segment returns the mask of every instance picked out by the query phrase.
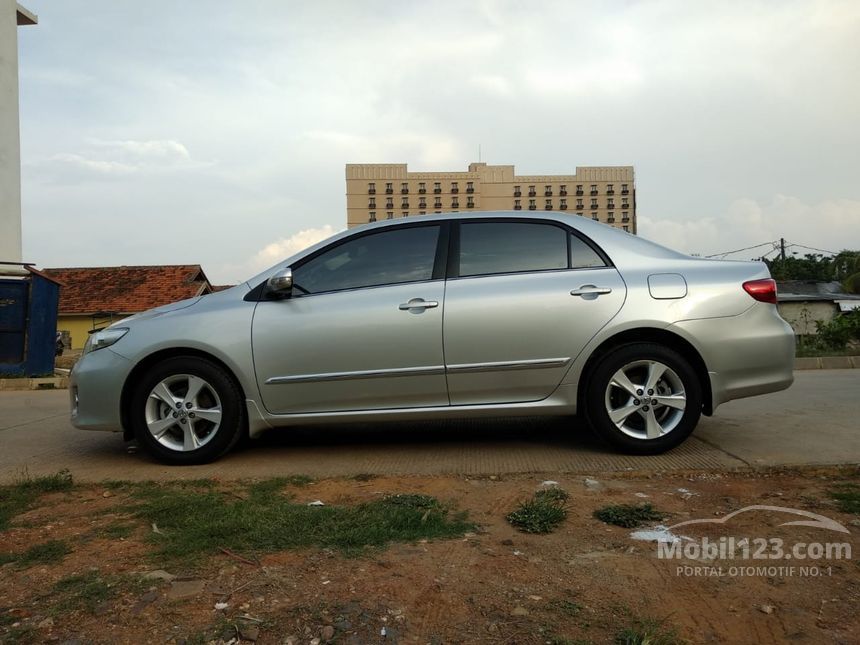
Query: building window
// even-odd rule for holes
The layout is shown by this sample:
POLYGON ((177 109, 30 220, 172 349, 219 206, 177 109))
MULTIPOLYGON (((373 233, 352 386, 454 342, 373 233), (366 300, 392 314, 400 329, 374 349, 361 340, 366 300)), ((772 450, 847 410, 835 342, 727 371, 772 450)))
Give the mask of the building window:
POLYGON ((515 199, 514 208, 514 210, 520 210, 522 209, 521 200, 522 199, 515 199))
POLYGON ((550 199, 546 199, 545 202, 545 210, 552 210, 553 206, 552 205, 552 200, 550 199))
POLYGON ((369 214, 369 222, 373 222, 377 221, 376 214, 376 212, 374 211, 370 211, 369 214))
POLYGON ((424 197, 420 197, 419 200, 419 208, 426 208, 426 198, 424 197))
POLYGON ((535 186, 534 185, 530 185, 532 186, 529 186, 529 196, 532 197, 536 196, 535 186))
POLYGON ((560 188, 559 195, 563 197, 566 196, 567 196, 567 192, 566 185, 560 185, 560 188))
POLYGON ((546 185, 545 188, 545 197, 553 196, 552 195, 552 186, 550 185, 546 185))
POLYGON ((470 194, 467 198, 467 208, 474 208, 474 197, 470 194))
POLYGON ((390 197, 386 199, 386 208, 393 208, 393 198, 390 197))
POLYGON ((376 205, 375 198, 371 197, 369 200, 368 208, 376 208, 376 205))
POLYGON ((374 182, 370 182, 369 184, 368 182, 368 194, 372 195, 376 193, 375 183, 374 182))
POLYGON ((441 214, 441 210, 437 210, 436 209, 435 214, 441 214))
POLYGON ((578 209, 582 209, 583 207, 583 199, 579 198, 576 201, 576 206, 578 209))
POLYGON ((592 219, 596 221, 598 220, 598 213, 594 212, 592 212, 592 219))
POLYGON ((458 183, 459 182, 451 182, 451 188, 450 192, 453 194, 457 194, 459 192, 458 183))
POLYGON ((394 215, 393 211, 388 211, 387 214, 387 219, 393 219, 394 215))
POLYGON ((624 222, 628 222, 630 218, 629 217, 629 212, 627 211, 623 211, 622 214, 622 221, 624 222))
POLYGON ((467 186, 466 191, 468 193, 474 193, 474 187, 473 182, 469 181, 471 182, 467 182, 467 186))
POLYGON ((426 192, 426 186, 425 182, 420 182, 419 185, 419 193, 421 194, 425 194, 426 192))
POLYGON ((562 210, 566 210, 568 206, 567 205, 567 200, 565 199, 561 199, 560 202, 560 209, 562 210))
POLYGON ((393 194, 393 183, 389 183, 386 183, 386 194, 393 194))
POLYGON ((578 196, 582 196, 584 194, 583 189, 583 185, 577 185, 576 191, 576 195, 578 196))
POLYGON ((614 223, 615 221, 614 212, 608 212, 607 215, 607 222, 610 223, 614 223))
POLYGON ((401 194, 408 194, 409 192, 408 183, 406 182, 402 182, 401 185, 401 194))
POLYGON ((440 194, 441 192, 441 182, 434 182, 434 193, 436 194, 440 194))
POLYGON ((609 195, 614 195, 615 192, 613 188, 613 184, 607 184, 607 189, 606 194, 609 195))
POLYGON ((628 198, 622 198, 622 208, 628 208, 629 206, 628 202, 628 198))
POLYGON ((629 232, 629 226, 624 224, 623 229, 625 232, 629 232))
POLYGON ((514 186, 514 196, 516 197, 520 197, 522 194, 521 190, 521 186, 517 185, 518 186, 514 186))
POLYGON ((592 199, 591 202, 591 208, 594 209, 598 208, 598 204, 596 199, 592 199))
POLYGON ((459 206, 458 198, 454 197, 453 199, 452 197, 452 208, 458 208, 459 206))
POLYGON ((613 199, 609 199, 607 204, 607 208, 611 209, 614 208, 614 201, 613 199))
POLYGON ((407 217, 409 216, 409 212, 407 211, 403 211, 402 215, 403 217, 407 217))
POLYGON ((442 207, 441 198, 437 198, 434 204, 434 208, 436 208, 438 209, 442 207))
POLYGON ((426 210, 421 210, 419 213, 419 215, 426 215, 426 210))
POLYGON ((529 210, 536 210, 536 200, 534 199, 529 199, 529 210))
POLYGON ((402 200, 401 208, 408 208, 409 206, 408 198, 404 197, 402 200))
POLYGON ((598 193, 596 184, 592 184, 590 190, 590 194, 593 196, 597 195, 598 193))
POLYGON ((625 195, 629 194, 628 185, 629 184, 622 184, 621 194, 624 195, 625 195))

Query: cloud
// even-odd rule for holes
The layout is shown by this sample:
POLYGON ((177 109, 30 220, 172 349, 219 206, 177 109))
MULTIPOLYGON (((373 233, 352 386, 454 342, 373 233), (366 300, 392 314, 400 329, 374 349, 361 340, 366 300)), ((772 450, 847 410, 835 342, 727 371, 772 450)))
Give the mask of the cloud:
POLYGON ((226 265, 219 267, 215 267, 207 273, 218 276, 217 282, 224 280, 228 282, 236 282, 247 279, 285 259, 339 232, 329 224, 321 227, 301 230, 290 236, 267 244, 244 263, 239 265, 226 265))
MULTIPOLYGON (((684 252, 705 255, 717 254, 763 243, 777 242, 784 237, 788 243, 837 252, 846 248, 855 249, 860 247, 860 200, 828 200, 810 204, 796 197, 776 195, 768 203, 762 204, 751 198, 738 199, 731 203, 726 212, 718 216, 669 220, 639 216, 639 234, 643 237, 684 252)), ((764 247, 730 255, 729 259, 749 259, 773 252, 774 246, 764 247)), ((801 255, 812 251, 797 246, 788 249, 801 255)))

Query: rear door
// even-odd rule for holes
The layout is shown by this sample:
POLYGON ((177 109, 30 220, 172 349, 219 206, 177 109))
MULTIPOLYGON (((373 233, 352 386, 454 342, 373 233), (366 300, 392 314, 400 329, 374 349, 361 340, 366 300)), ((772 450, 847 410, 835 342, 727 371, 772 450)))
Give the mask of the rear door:
POLYGON ((620 309, 626 296, 625 282, 597 247, 560 224, 542 220, 515 220, 507 218, 495 220, 463 221, 452 227, 453 240, 445 300, 444 323, 444 347, 449 396, 453 405, 538 401, 552 394, 572 362, 588 342, 620 309))

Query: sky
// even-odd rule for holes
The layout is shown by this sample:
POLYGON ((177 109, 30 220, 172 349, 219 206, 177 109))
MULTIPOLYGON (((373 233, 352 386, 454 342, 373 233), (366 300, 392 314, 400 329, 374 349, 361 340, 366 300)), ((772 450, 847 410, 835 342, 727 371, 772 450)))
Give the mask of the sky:
MULTIPOLYGON (((23 0, 39 17, 39 25, 19 29, 24 259, 46 267, 200 263, 213 283, 236 283, 346 226, 345 163, 408 163, 410 170, 462 171, 479 156, 490 164, 514 164, 518 174, 572 174, 579 165, 634 165, 640 235, 685 252, 710 255, 786 238, 790 251, 860 249, 860 1, 695 2, 662 0, 613 2, 539 1, 250 1, 23 0)), ((744 260, 772 250, 768 246, 728 257, 744 260)))

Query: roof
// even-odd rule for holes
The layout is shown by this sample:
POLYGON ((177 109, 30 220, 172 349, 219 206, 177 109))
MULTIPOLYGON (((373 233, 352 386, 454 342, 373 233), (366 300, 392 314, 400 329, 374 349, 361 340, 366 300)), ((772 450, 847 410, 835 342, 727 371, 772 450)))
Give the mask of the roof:
POLYGON ((841 284, 835 281, 829 282, 794 280, 777 282, 778 302, 809 302, 813 301, 830 302, 845 300, 860 300, 860 295, 843 293, 841 284))
POLYGON ((61 282, 59 309, 61 315, 79 314, 92 315, 97 312, 106 312, 130 314, 144 311, 149 309, 211 292, 211 286, 200 265, 163 265, 155 266, 88 267, 68 268, 47 268, 42 271, 61 282))

